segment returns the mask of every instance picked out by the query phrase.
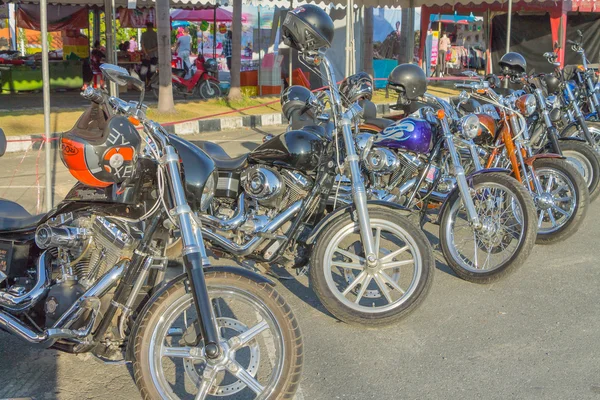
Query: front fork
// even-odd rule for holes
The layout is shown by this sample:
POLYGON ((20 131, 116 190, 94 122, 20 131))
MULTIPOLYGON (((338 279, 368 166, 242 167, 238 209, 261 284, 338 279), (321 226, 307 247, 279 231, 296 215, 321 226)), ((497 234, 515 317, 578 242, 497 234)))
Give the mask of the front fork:
MULTIPOLYGON (((463 203, 465 205, 469 222, 475 229, 479 229, 482 226, 471 195, 471 190, 466 178, 464 169, 460 161, 460 158, 453 140, 453 136, 447 121, 444 117, 440 119, 446 143, 454 168, 458 187, 462 197, 463 203)), ((478 156, 475 161, 476 169, 479 162, 478 156)))
POLYGON ((352 133, 352 121, 361 110, 356 104, 343 114, 341 121, 342 132, 345 145, 346 154, 346 158, 350 171, 352 186, 352 196, 356 208, 360 231, 367 262, 370 266, 376 264, 378 257, 378 251, 375 247, 368 211, 367 198, 367 194, 362 177, 360 165, 360 159, 356 151, 354 139, 352 133))
POLYGON ((172 217, 178 219, 183 245, 183 259, 199 320, 200 333, 204 342, 205 355, 210 359, 218 358, 221 353, 216 321, 209 297, 204 274, 204 268, 210 265, 201 233, 200 221, 194 218, 190 207, 186 199, 179 166, 179 157, 173 146, 167 144, 163 161, 169 175, 170 191, 175 207, 169 211, 172 217))
POLYGON ((594 140, 589 130, 585 117, 582 112, 576 100, 572 91, 567 84, 566 89, 568 96, 573 108, 575 116, 575 119, 584 135, 585 140, 596 150, 596 145, 594 140))
POLYGON ((589 93, 591 93, 593 111, 598 115, 599 115, 600 109, 600 94, 598 93, 592 80, 589 76, 587 76, 586 81, 588 87, 589 93))

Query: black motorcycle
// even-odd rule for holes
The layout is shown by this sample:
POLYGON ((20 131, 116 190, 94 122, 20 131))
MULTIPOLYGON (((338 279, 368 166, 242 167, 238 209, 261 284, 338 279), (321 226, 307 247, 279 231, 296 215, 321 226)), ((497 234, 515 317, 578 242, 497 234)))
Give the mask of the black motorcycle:
MULTIPOLYGON (((83 95, 94 103, 82 116, 73 129, 61 137, 63 162, 79 181, 60 204, 47 214, 33 216, 15 202, 0 199, 0 329, 38 346, 73 353, 90 353, 106 362, 132 362, 136 381, 143 398, 197 398, 242 395, 263 398, 291 398, 298 387, 303 357, 299 327, 287 303, 275 290, 271 281, 251 271, 232 267, 212 267, 207 257, 200 222, 191 209, 209 207, 215 185, 216 168, 210 157, 189 142, 166 133, 161 126, 147 118, 142 104, 144 84, 119 67, 105 64, 101 67, 105 78, 120 85, 132 83, 143 92, 140 102, 126 102, 90 88, 83 95), (185 273, 163 284, 167 260, 166 248, 175 236, 181 237, 185 273), (101 168, 89 168, 94 159, 101 168), (143 129, 139 132, 133 124, 139 124, 143 129)), ((0 131, 0 156, 6 147, 5 134, 0 131)))

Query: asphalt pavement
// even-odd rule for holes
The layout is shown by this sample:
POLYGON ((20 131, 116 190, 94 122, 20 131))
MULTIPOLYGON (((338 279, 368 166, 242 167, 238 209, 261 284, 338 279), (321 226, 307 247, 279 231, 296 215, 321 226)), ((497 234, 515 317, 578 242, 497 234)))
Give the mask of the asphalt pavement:
MULTIPOLYGON (((478 285, 462 281, 452 274, 438 251, 435 279, 430 295, 418 310, 396 325, 382 329, 372 329, 347 325, 336 320, 321 306, 308 286, 306 277, 277 283, 277 287, 290 303, 301 325, 305 344, 305 363, 299 398, 314 400, 351 399, 600 399, 600 270, 597 245, 600 229, 600 201, 591 205, 584 225, 578 233, 567 241, 551 246, 536 246, 526 264, 515 273, 500 282, 489 285, 478 285)), ((139 394, 126 366, 105 365, 88 356, 77 356, 29 347, 4 333, 0 333, 0 398, 74 399, 139 399, 139 394)), ((39 193, 43 194, 44 175, 36 176, 36 163, 41 162, 39 170, 43 173, 43 153, 32 152, 26 155, 12 154, 0 159, 0 196, 23 203, 31 211, 35 210, 39 193)), ((244 131, 203 134, 203 138, 222 142, 232 156, 254 148, 265 133, 277 133, 282 128, 273 128, 262 131, 244 131)), ((55 175, 57 201, 66 193, 73 181, 62 166, 55 175)), ((435 245, 438 226, 428 225, 426 229, 435 245)))

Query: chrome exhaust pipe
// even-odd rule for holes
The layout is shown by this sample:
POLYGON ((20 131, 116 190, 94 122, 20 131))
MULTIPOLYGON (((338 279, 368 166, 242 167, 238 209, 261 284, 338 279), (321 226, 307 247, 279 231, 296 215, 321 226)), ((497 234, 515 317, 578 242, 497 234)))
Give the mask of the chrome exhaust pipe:
POLYGON ((291 219, 300 209, 303 202, 304 201, 300 200, 293 204, 283 212, 277 216, 267 225, 263 228, 262 232, 258 232, 256 236, 254 237, 244 245, 239 245, 212 231, 203 226, 201 231, 204 237, 210 242, 222 248, 229 253, 236 256, 246 256, 254 252, 256 248, 266 239, 260 236, 261 233, 272 233, 291 219))
POLYGON ((99 299, 107 293, 117 282, 125 270, 127 261, 123 261, 115 266, 110 270, 93 286, 88 289, 61 317, 54 325, 53 328, 47 329, 42 332, 36 332, 15 317, 1 310, 0 311, 0 329, 4 330, 25 341, 46 348, 51 347, 57 340, 64 339, 81 339, 86 337, 90 334, 100 309, 101 304, 99 299), (72 325, 83 313, 86 309, 92 309, 92 317, 86 327, 77 330, 65 329, 72 325))
POLYGON ((232 230, 237 228, 241 226, 246 220, 245 207, 245 197, 244 193, 241 193, 238 199, 238 204, 235 215, 229 219, 223 220, 219 218, 206 214, 201 214, 200 219, 202 222, 215 227, 221 230, 226 231, 232 230))
POLYGON ((34 306, 45 293, 48 288, 50 277, 48 272, 49 266, 49 259, 46 251, 40 255, 37 264, 37 280, 34 287, 28 292, 22 295, 15 295, 4 291, 0 291, 0 309, 4 308, 12 312, 20 312, 34 306))

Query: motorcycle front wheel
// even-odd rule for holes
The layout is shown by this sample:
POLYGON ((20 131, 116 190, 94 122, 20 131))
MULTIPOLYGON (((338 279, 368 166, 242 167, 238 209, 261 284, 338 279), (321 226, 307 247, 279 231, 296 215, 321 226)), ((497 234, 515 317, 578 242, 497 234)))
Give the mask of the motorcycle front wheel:
POLYGON ((462 279, 476 283, 488 283, 498 280, 517 269, 527 259, 536 240, 537 230, 536 210, 530 194, 520 182, 506 174, 498 173, 486 173, 472 177, 472 189, 471 194, 482 228, 476 228, 470 223, 459 190, 455 189, 450 195, 440 217, 440 242, 442 250, 449 267, 462 279))
POLYGON ((204 80, 197 88, 199 95, 204 99, 209 99, 219 97, 221 96, 221 91, 220 87, 216 82, 208 80, 204 80))
POLYGON ((594 200, 600 196, 600 156, 591 146, 584 142, 576 141, 560 141, 559 143, 562 154, 571 165, 576 168, 578 172, 582 175, 587 185, 591 200, 594 200))
POLYGON ((536 193, 536 203, 538 218, 538 231, 536 244, 552 244, 566 239, 576 233, 585 218, 590 200, 589 194, 585 181, 578 171, 564 159, 537 159, 533 165, 543 193, 536 193))
POLYGON ((155 301, 144 315, 135 339, 134 358, 134 375, 143 399, 204 399, 210 396, 244 398, 277 399, 292 399, 298 387, 303 361, 303 346, 299 326, 289 306, 271 285, 256 282, 236 274, 206 271, 205 275, 208 292, 211 299, 221 341, 222 355, 216 360, 205 358, 195 307, 186 280, 182 279, 166 291, 155 301))
POLYGON ((433 252, 425 234, 414 224, 393 209, 369 206, 369 215, 378 259, 375 265, 367 266, 358 223, 349 210, 335 219, 321 232, 313 249, 310 262, 310 277, 312 288, 323 305, 335 317, 347 323, 364 325, 372 327, 387 325, 398 321, 413 311, 423 302, 432 284, 435 264, 433 252))

